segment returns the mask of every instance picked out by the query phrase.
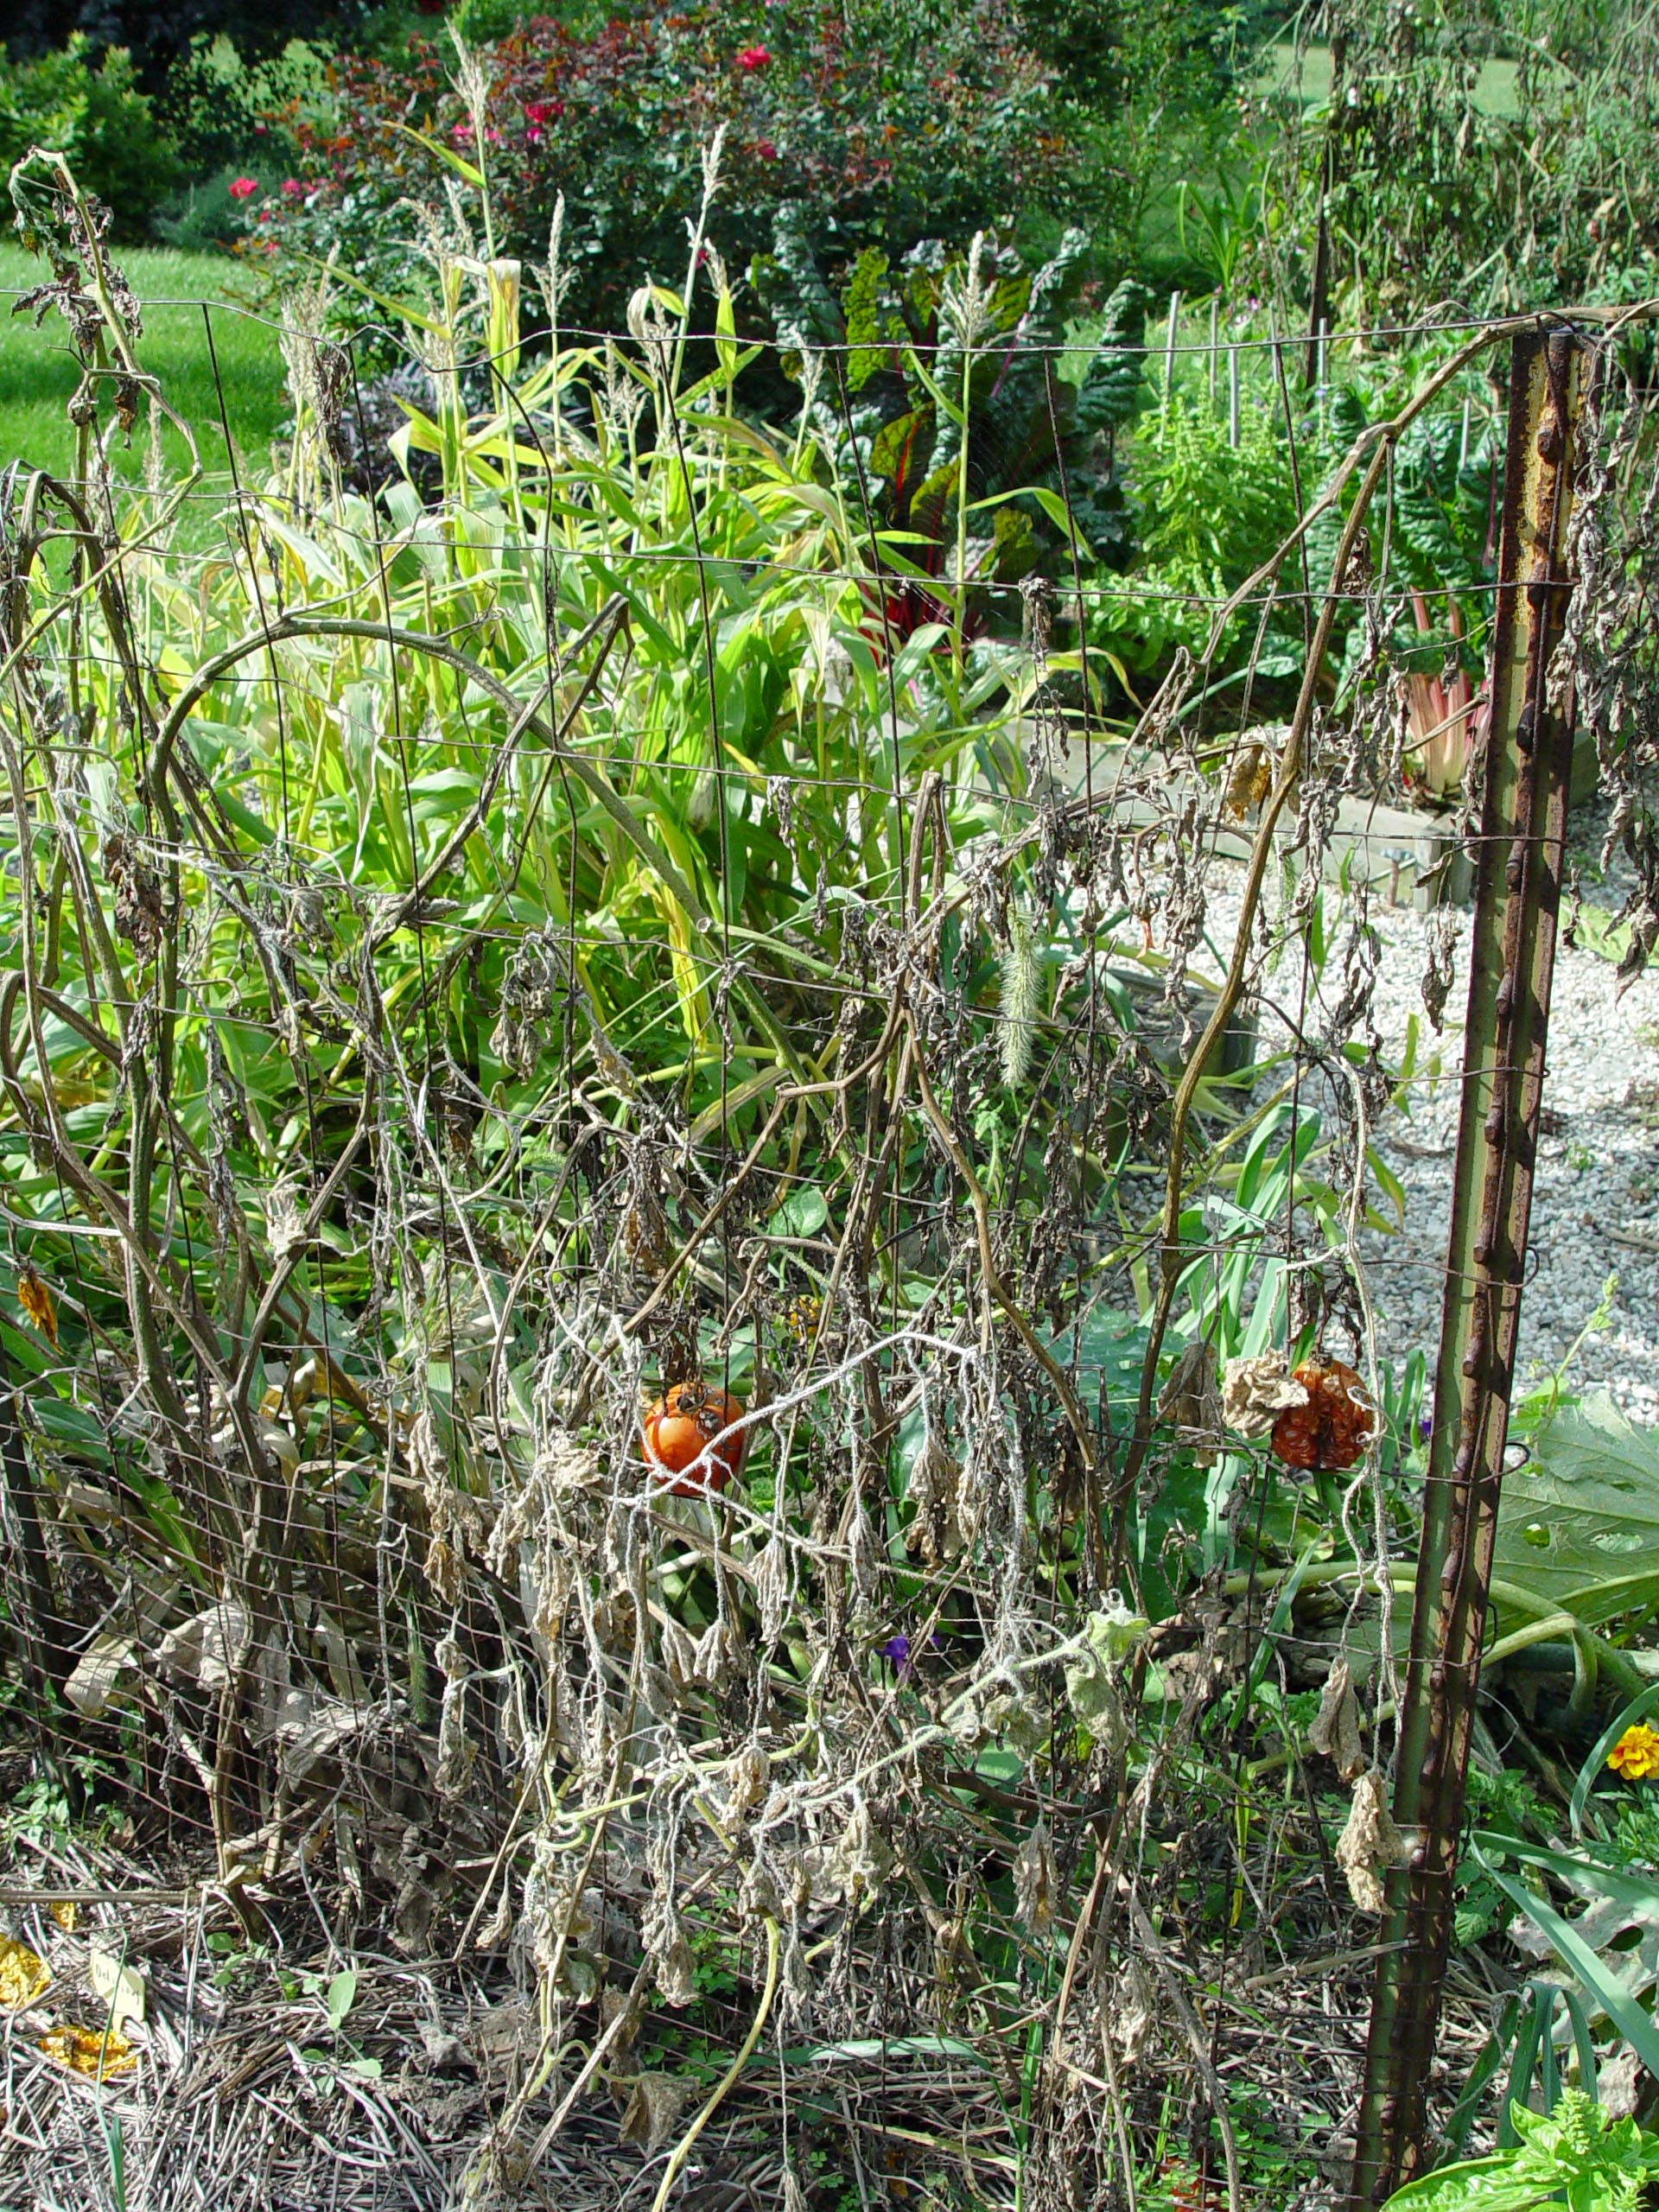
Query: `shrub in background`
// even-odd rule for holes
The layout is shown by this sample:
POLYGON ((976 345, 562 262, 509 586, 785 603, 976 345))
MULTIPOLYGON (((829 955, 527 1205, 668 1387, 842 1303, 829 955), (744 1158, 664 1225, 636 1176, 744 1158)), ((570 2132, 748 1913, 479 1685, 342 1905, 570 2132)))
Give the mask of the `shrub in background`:
POLYGON ((154 212, 176 184, 180 172, 179 156, 158 122, 149 98, 140 87, 130 57, 123 48, 109 48, 95 59, 87 41, 78 33, 62 49, 18 60, 0 57, 0 164, 6 171, 35 144, 63 153, 85 188, 97 194, 113 211, 117 236, 143 237, 154 212))
POLYGON ((722 249, 741 265, 770 245, 777 210, 791 200, 810 207, 810 246, 834 264, 876 243, 897 257, 925 235, 967 234, 1030 209, 1059 209, 1072 171, 1071 147, 1053 126, 1048 72, 1023 42, 1005 0, 946 10, 736 5, 678 8, 652 1, 588 35, 541 16, 476 49, 490 86, 481 129, 451 80, 454 54, 428 40, 410 40, 397 60, 343 55, 334 67, 334 115, 327 124, 289 109, 276 118, 298 137, 306 202, 278 212, 287 237, 321 256, 337 247, 343 265, 367 282, 396 276, 412 225, 402 200, 440 196, 447 154, 487 175, 499 250, 542 255, 557 196, 566 198, 563 262, 573 280, 564 314, 571 327, 619 327, 628 295, 646 271, 677 281, 699 194, 701 149, 726 128, 717 229, 722 249))

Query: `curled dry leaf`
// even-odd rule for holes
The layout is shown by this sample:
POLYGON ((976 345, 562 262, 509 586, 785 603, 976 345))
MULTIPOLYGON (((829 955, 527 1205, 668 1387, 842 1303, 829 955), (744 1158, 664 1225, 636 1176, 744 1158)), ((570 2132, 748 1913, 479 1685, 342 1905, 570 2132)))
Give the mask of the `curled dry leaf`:
POLYGON ((826 1862, 824 1871, 836 1894, 852 1906, 866 1897, 874 1897, 885 1882, 893 1865, 893 1853, 878 1827, 868 1803, 857 1802, 838 1841, 826 1862))
POLYGON ((683 2077, 646 2072, 632 2078, 628 2102, 619 2126, 619 2142, 640 2146, 651 2154, 659 2149, 672 2132, 683 2108, 690 2085, 683 2077))
POLYGON ((20 1271, 17 1282, 17 1294, 19 1305, 30 1323, 56 1350, 59 1341, 56 1312, 51 1292, 45 1280, 32 1265, 25 1264, 20 1271))
POLYGON ((116 1694, 123 1675, 134 1667, 134 1639, 110 1632, 94 1637, 64 1685, 64 1696, 85 1719, 94 1719, 103 1716, 116 1694))
POLYGON ((754 1584, 760 1611, 762 1637, 767 1644, 778 1641, 788 1618, 794 1583, 788 1548, 782 1536, 774 1533, 756 1561, 754 1584))
POLYGON ((0 1935, 0 2006, 13 2011, 24 2009, 37 2001, 51 1983, 51 1972, 43 1961, 29 1947, 9 1936, 0 1935))
POLYGON ((926 1563, 936 1566, 957 1558, 965 1548, 960 1507, 963 1471, 930 1429, 911 1467, 906 1484, 906 1494, 914 1509, 914 1517, 905 1535, 907 1549, 920 1552, 926 1563))
POLYGON ((1404 1837, 1394 1821, 1386 1802, 1384 1777, 1379 1770, 1372 1767, 1355 1780, 1350 1816, 1336 1847, 1335 1857, 1346 1878, 1354 1904, 1362 1911, 1381 1914, 1386 1903, 1383 1876, 1389 1869, 1408 1864, 1409 1852, 1404 1837))
POLYGON ((248 1634, 248 1615, 238 1601, 226 1597, 167 1633, 156 1649, 156 1665, 168 1675, 196 1681, 203 1689, 217 1694, 231 1682, 248 1634))
POLYGON ((298 1179, 289 1176, 271 1187, 265 1206, 267 1232, 273 1257, 280 1262, 304 1243, 304 1218, 297 1202, 298 1179))
POLYGON ((1205 1339, 1198 1339, 1185 1347, 1173 1365, 1157 1404, 1158 1419, 1174 1424, 1179 1442, 1190 1448, 1198 1465, 1206 1467, 1215 1465, 1222 1442, 1222 1402, 1217 1386, 1213 1348, 1205 1339))
POLYGON ((1156 2000, 1152 1979, 1143 1962, 1137 1957, 1130 1958, 1118 1978, 1111 2003, 1109 2030, 1125 2068, 1137 2064, 1151 2036, 1156 2016, 1156 2000))
POLYGON ((1116 1666, 1147 1635, 1150 1624, 1144 1617, 1132 1613, 1115 1594, 1107 1608, 1090 1614, 1084 1624, 1084 1648, 1067 1661, 1065 1677, 1068 1700, 1077 1722, 1115 1753, 1118 1749, 1123 1719, 1122 1700, 1116 1688, 1116 1666))
POLYGON ((1281 1413, 1306 1405, 1307 1391, 1291 1374, 1285 1356, 1278 1351, 1230 1361, 1223 1373, 1221 1395, 1223 1417, 1227 1427, 1249 1440, 1268 1436, 1281 1413))
POLYGON ((770 1765, 765 1751, 758 1743, 751 1741, 733 1755, 726 1768, 726 1814, 728 1820, 740 1821, 762 1802, 770 1786, 770 1765))
POLYGON ((1047 1824, 1039 1817, 1018 1853, 1013 1872, 1018 1918, 1034 1936, 1048 1929, 1055 1916, 1059 1899, 1059 1878, 1047 1824))
POLYGON ((647 1904, 641 1923, 642 1944, 652 1967, 659 1993, 669 2006, 678 2009, 692 2005, 698 1994, 695 1976, 695 1959, 683 1921, 670 1899, 657 1897, 647 1904))
POLYGON ((1271 793, 1275 758, 1268 746, 1257 741, 1242 744, 1235 757, 1224 799, 1224 811, 1236 822, 1263 803, 1271 793))
POLYGON ((1308 1731, 1310 1748, 1332 1760, 1344 1780, 1351 1783, 1365 1770, 1367 1760, 1360 1736, 1358 1708, 1353 1688, 1351 1668, 1345 1660, 1338 1660, 1332 1666, 1323 1689, 1319 1710, 1308 1731))

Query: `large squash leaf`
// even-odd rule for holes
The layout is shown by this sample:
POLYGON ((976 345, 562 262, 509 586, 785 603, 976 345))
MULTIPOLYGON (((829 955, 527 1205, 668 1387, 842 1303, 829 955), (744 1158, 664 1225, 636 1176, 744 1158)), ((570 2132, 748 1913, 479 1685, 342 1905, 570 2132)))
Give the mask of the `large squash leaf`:
POLYGON ((1493 1577, 1593 1627, 1659 1605, 1659 1439, 1630 1423, 1605 1389, 1558 1412, 1535 1436, 1528 1461, 1503 1478, 1493 1577))

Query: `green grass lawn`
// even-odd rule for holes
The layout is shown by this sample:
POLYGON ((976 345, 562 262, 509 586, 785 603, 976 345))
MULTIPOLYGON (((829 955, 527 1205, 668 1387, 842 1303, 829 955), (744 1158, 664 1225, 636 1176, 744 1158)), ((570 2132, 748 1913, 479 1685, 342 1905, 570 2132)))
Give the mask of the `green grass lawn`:
MULTIPOLYGON (((144 334, 138 349, 142 364, 158 377, 165 399, 194 429, 215 497, 227 474, 219 385, 244 482, 262 479, 271 440, 289 410, 276 329, 235 300, 250 290, 245 273, 223 257, 156 249, 125 249, 116 254, 143 308, 144 334), (217 385, 201 306, 208 302, 219 374, 217 385)), ((61 317, 52 308, 37 330, 31 316, 10 313, 18 295, 44 279, 46 268, 14 244, 3 244, 0 253, 0 467, 12 461, 65 474, 72 466, 73 432, 64 410, 78 378, 61 317)), ((120 473, 143 476, 147 434, 141 421, 120 473)), ((165 433, 165 459, 170 470, 181 469, 187 459, 183 440, 169 428, 165 433)))

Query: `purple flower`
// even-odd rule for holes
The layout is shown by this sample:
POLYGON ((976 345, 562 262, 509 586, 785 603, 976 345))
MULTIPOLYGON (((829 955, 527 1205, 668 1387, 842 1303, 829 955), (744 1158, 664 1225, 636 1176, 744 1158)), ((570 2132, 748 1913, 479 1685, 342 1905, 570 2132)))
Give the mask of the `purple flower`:
POLYGON ((1418 1440, 1422 1443, 1427 1443, 1433 1434, 1433 1422, 1432 1412, 1426 1409, 1420 1412, 1415 1424, 1418 1440))
POLYGON ((891 1637, 879 1647, 880 1653, 895 1669, 900 1678, 907 1671, 910 1659, 911 1640, 906 1633, 899 1632, 891 1637))

